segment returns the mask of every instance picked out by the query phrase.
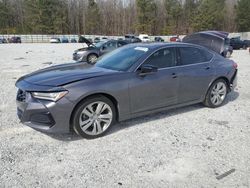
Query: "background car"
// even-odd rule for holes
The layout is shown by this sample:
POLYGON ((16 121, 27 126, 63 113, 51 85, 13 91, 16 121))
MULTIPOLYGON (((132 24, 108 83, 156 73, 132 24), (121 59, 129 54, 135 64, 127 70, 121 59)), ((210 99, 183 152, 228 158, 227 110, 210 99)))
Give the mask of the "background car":
POLYGON ((88 46, 89 47, 79 49, 74 52, 73 55, 73 60, 77 61, 86 62, 92 64, 94 64, 96 61, 98 57, 115 49, 125 45, 128 44, 126 41, 115 40, 101 41, 97 43, 93 43, 87 39, 85 38, 83 39, 88 46))
POLYGON ((184 37, 182 41, 186 43, 190 43, 204 46, 220 54, 225 57, 229 57, 233 52, 233 50, 231 46, 230 45, 230 40, 228 37, 229 33, 221 31, 201 31, 203 32, 199 32, 188 35, 185 37, 184 37))
POLYGON ((61 43, 61 42, 60 38, 58 38, 54 37, 50 39, 50 43, 61 43))
POLYGON ((244 41, 247 45, 247 47, 250 47, 250 40, 244 40, 244 41))
POLYGON ((102 40, 98 37, 95 37, 94 39, 94 43, 97 43, 101 41, 102 40))
POLYGON ((125 36, 125 41, 127 41, 129 43, 139 43, 143 41, 134 35, 132 34, 128 34, 126 35, 125 36))
POLYGON ((170 42, 180 42, 182 40, 178 37, 180 36, 175 36, 170 38, 170 42))
POLYGON ((9 40, 9 43, 22 43, 21 38, 22 37, 18 37, 14 36, 15 37, 11 37, 9 40))
POLYGON ((69 39, 67 37, 63 37, 61 40, 62 43, 69 43, 69 39))
POLYGON ((164 42, 164 39, 161 37, 155 37, 154 40, 156 42, 164 42))
POLYGON ((150 42, 149 36, 146 34, 141 34, 140 33, 139 38, 142 42, 150 42))
POLYGON ((73 38, 69 41, 72 43, 77 43, 77 40, 74 38, 73 38))
POLYGON ((233 48, 233 49, 237 50, 243 48, 241 49, 246 49, 248 46, 247 42, 240 39, 240 37, 235 37, 230 39, 230 44, 233 48))
POLYGON ((4 38, 0 38, 0 44, 7 43, 7 40, 4 38))
POLYGON ((106 37, 102 37, 102 40, 110 40, 106 37))
POLYGON ((183 43, 143 43, 138 44, 131 44, 115 50, 107 54, 98 60, 97 64, 93 65, 78 63, 63 64, 40 70, 22 77, 15 83, 18 89, 17 98, 17 114, 23 123, 33 128, 44 132, 55 133, 69 132, 73 130, 78 134, 86 138, 96 138, 104 135, 116 122, 169 109, 198 103, 202 103, 206 106, 213 108, 223 105, 228 93, 236 86, 237 76, 237 64, 231 60, 221 57, 221 55, 204 47, 196 45, 183 43))

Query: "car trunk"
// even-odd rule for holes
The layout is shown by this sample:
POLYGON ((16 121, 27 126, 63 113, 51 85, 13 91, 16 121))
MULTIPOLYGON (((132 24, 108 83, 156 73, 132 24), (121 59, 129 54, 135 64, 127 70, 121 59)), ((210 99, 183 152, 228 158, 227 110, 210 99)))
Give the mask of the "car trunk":
POLYGON ((187 43, 196 44, 202 46, 203 46, 220 54, 222 54, 224 51, 227 41, 227 39, 228 33, 224 32, 214 31, 203 31, 205 32, 200 32, 189 35, 183 38, 183 42, 187 43))

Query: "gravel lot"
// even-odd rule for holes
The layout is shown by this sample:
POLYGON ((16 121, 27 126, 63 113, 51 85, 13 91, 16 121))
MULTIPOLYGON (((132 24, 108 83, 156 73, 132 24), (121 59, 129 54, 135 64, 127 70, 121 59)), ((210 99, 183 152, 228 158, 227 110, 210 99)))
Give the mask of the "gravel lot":
POLYGON ((250 54, 247 50, 235 51, 232 58, 239 64, 238 86, 235 92, 229 94, 225 105, 217 109, 209 109, 199 104, 156 114, 123 122, 115 126, 110 134, 104 137, 93 140, 83 139, 73 134, 65 135, 48 135, 41 133, 19 123, 16 113, 15 99, 16 91, 14 84, 19 77, 32 71, 52 65, 71 61, 73 50, 83 46, 80 44, 9 44, 0 46, 0 133, 0 187, 226 187, 250 187, 250 72, 250 54), (230 170, 232 173, 225 177, 219 176, 230 170))

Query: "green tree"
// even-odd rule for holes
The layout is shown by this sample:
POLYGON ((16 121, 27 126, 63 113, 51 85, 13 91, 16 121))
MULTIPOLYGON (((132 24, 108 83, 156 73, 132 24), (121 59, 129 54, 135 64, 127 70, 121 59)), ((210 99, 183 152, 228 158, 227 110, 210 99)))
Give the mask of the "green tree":
POLYGON ((39 33, 54 34, 56 33, 60 34, 64 32, 65 28, 67 27, 66 22, 66 17, 64 14, 65 8, 64 1, 60 0, 25 0, 26 14, 26 28, 29 32, 34 33, 39 33))
POLYGON ((137 12, 138 22, 137 20, 136 28, 138 32, 151 34, 153 30, 154 25, 156 22, 156 16, 155 18, 156 12, 156 5, 154 1, 155 0, 136 0, 137 12))
POLYGON ((202 0, 198 8, 192 21, 192 25, 195 31, 208 30, 222 30, 223 26, 224 15, 225 11, 225 0, 202 0))
POLYGON ((88 0, 88 7, 86 17, 86 33, 89 34, 101 34, 99 33, 100 29, 100 15, 99 8, 95 0, 88 0))
POLYGON ((13 13, 14 9, 11 6, 9 1, 7 0, 0 0, 0 32, 4 34, 5 33, 15 33, 16 31, 16 23, 14 21, 13 17, 13 13))
POLYGON ((194 16, 195 18, 195 11, 197 8, 199 4, 199 1, 195 0, 187 0, 184 2, 182 15, 183 17, 183 23, 185 27, 185 29, 184 33, 192 33, 193 31, 192 24, 192 20, 194 16))
POLYGON ((166 15, 166 27, 164 29, 164 34, 178 34, 179 32, 179 25, 181 20, 182 14, 182 8, 181 1, 177 0, 165 0, 164 3, 165 3, 166 15))
POLYGON ((245 32, 250 31, 250 1, 248 0, 239 0, 239 1, 236 7, 236 20, 238 27, 238 28, 240 32, 245 32))

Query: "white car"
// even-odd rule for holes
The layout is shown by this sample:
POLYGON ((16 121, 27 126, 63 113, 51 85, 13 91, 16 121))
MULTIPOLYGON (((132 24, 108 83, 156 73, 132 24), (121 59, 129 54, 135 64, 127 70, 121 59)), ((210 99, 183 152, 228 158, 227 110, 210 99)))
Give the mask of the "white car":
POLYGON ((142 42, 150 42, 149 36, 146 34, 141 34, 140 33, 139 38, 142 42))
POLYGON ((50 41, 50 43, 61 43, 61 40, 58 38, 51 38, 50 41))

